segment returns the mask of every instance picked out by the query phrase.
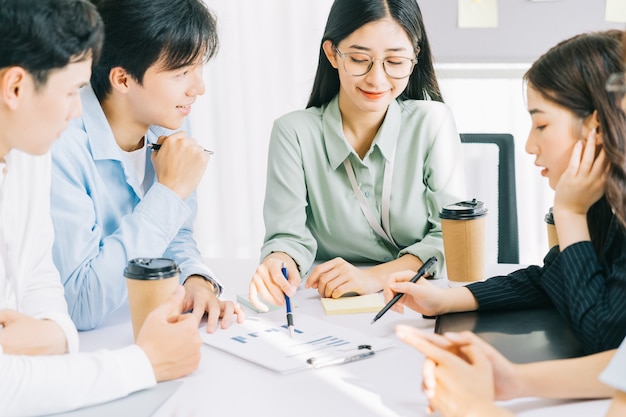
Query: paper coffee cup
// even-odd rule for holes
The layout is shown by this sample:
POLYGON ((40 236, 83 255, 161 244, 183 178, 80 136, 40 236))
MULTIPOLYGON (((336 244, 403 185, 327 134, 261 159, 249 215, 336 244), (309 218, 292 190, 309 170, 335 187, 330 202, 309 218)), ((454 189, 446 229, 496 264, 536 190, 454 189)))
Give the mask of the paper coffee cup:
POLYGON ((553 208, 551 207, 546 215, 545 214, 544 220, 546 224, 547 228, 548 240, 549 248, 551 248, 558 245, 558 238, 554 222, 553 213, 553 208))
POLYGON ((179 284, 179 279, 180 269, 173 260, 164 258, 137 258, 129 261, 124 271, 128 292, 128 298, 133 329, 134 337, 135 341, 147 315, 166 301, 176 289, 179 284))
POLYGON ((474 199, 470 201, 463 201, 444 207, 440 214, 443 238, 446 270, 450 286, 463 285, 471 282, 480 281, 485 278, 486 217, 487 211, 483 202, 474 199))

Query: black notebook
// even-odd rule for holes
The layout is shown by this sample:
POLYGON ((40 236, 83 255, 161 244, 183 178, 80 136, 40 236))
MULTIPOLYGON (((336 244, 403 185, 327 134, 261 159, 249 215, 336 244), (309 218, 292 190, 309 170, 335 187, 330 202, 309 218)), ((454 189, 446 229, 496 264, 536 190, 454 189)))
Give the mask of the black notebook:
POLYGON ((453 313, 438 316, 436 320, 435 332, 439 334, 450 331, 457 332, 467 330, 472 331, 484 340, 491 344, 509 360, 516 363, 523 363, 576 357, 584 355, 579 342, 564 319, 553 309, 543 309, 453 313))

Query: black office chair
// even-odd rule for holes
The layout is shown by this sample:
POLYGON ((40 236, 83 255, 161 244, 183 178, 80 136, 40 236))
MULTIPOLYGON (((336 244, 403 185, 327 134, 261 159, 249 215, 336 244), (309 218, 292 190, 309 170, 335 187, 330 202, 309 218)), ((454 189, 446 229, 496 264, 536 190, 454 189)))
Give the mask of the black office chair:
MULTIPOLYGON (((516 199, 515 165, 514 150, 514 137, 510 134, 472 133, 464 133, 460 135, 463 146, 475 146, 475 144, 486 144, 487 148, 497 145, 497 258, 498 263, 519 263, 519 245, 518 222, 516 199)), ((484 201, 491 214, 494 208, 485 195, 471 195, 467 197, 484 201)), ((480 154, 481 160, 478 165, 483 165, 485 157, 489 153, 481 149, 480 154)), ((477 179, 483 184, 491 179, 485 177, 477 179)), ((467 167, 468 162, 466 158, 466 170, 476 168, 476 165, 467 167)), ((468 179, 468 189, 472 190, 474 184, 470 184, 468 179)))

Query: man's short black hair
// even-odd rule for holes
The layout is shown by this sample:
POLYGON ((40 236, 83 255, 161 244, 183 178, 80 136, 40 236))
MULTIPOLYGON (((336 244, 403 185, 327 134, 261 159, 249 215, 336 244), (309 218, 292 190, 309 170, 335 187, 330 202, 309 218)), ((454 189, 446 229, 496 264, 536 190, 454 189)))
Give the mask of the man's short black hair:
POLYGON ((15 66, 24 67, 33 77, 38 88, 45 84, 51 71, 62 68, 72 62, 77 62, 90 58, 97 60, 100 53, 103 37, 103 24, 94 6, 86 0, 0 0, 0 69, 15 66))
POLYGON ((105 40, 102 55, 92 74, 91 84, 97 97, 101 101, 105 99, 111 91, 109 77, 111 69, 115 67, 122 67, 141 85, 146 70, 158 62, 167 71, 184 67, 202 60, 207 61, 217 52, 218 42, 216 20, 202 0, 93 0, 105 24, 105 40))

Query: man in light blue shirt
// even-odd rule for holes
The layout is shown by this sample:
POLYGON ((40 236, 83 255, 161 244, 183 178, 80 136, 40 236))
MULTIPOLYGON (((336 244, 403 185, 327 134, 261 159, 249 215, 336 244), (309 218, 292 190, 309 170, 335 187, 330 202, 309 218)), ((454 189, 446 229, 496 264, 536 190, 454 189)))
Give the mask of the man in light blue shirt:
POLYGON ((55 229, 54 260, 60 272, 71 316, 79 329, 92 329, 126 301, 126 287, 123 271, 129 259, 141 257, 165 257, 174 259, 181 268, 181 281, 186 289, 185 306, 199 316, 209 312, 207 331, 214 332, 221 317, 223 329, 229 325, 235 313, 241 322, 244 314, 234 302, 218 300, 222 290, 220 282, 204 263, 193 237, 193 224, 196 212, 195 189, 205 170, 210 155, 184 132, 172 132, 181 127, 197 95, 204 94, 203 65, 217 50, 217 38, 214 18, 201 1, 137 0, 132 8, 126 7, 123 0, 104 0, 97 5, 104 22, 106 33, 102 57, 94 69, 90 86, 84 87, 80 93, 84 108, 82 117, 74 120, 53 148, 52 212, 55 229), (161 145, 158 150, 151 148, 155 144, 161 145))

